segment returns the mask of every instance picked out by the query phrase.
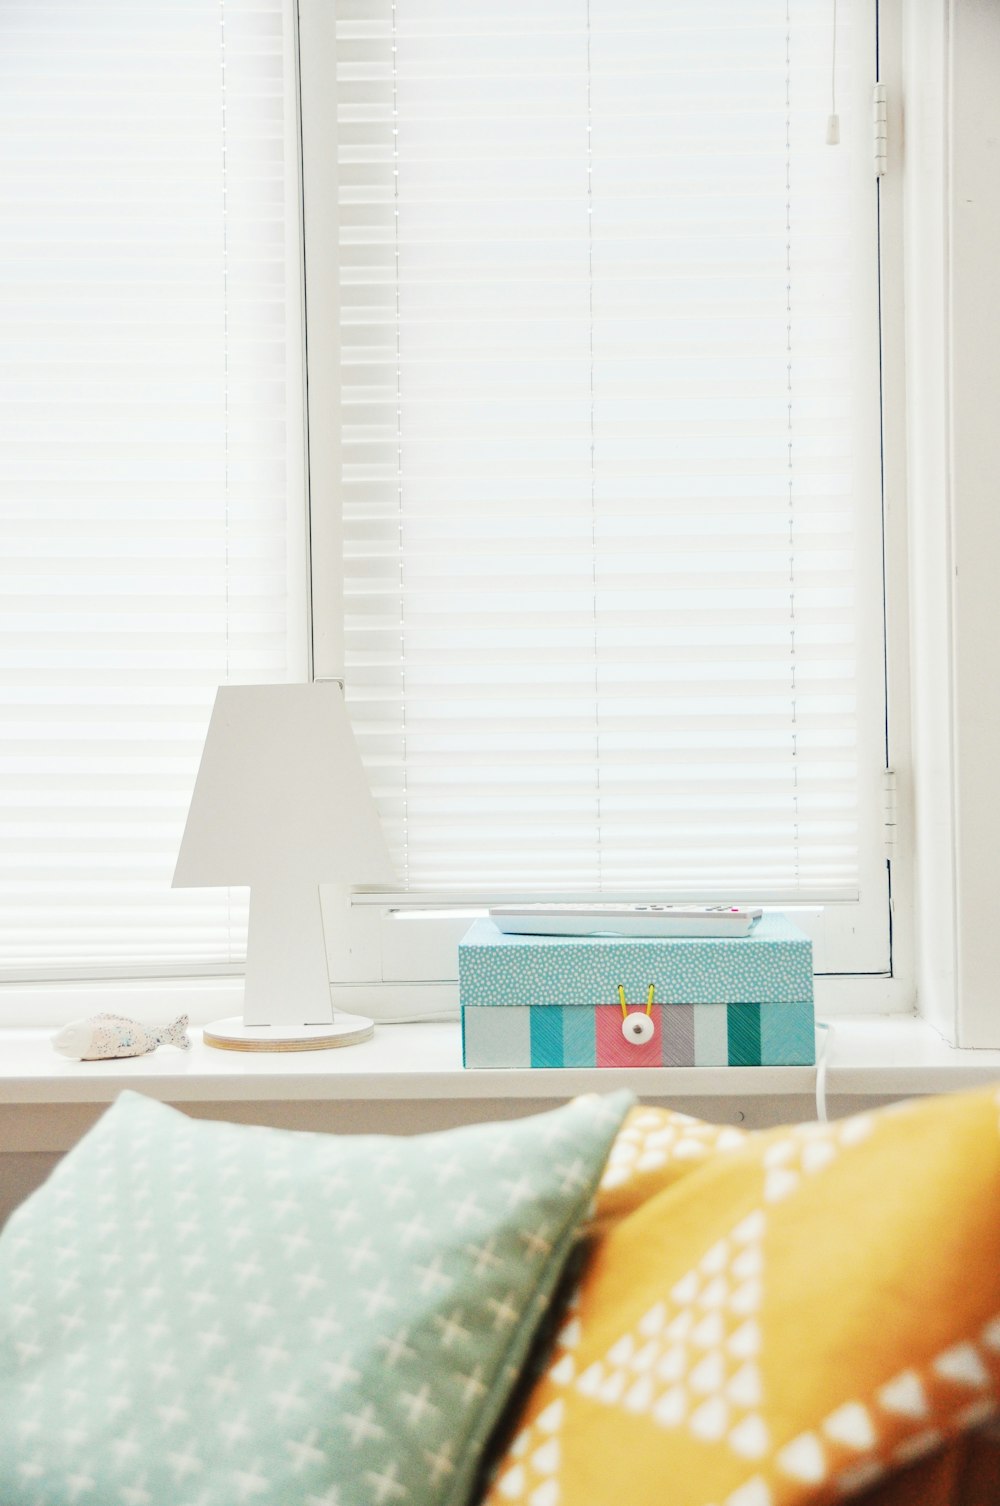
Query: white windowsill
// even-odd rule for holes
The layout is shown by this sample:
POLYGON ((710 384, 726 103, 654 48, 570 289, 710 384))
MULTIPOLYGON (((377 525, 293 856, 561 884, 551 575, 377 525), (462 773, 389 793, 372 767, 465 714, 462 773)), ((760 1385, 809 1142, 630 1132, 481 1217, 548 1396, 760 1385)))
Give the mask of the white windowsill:
MULTIPOLYGON (((259 1054, 223 1051, 204 1046, 200 1030, 192 1030, 193 1048, 185 1053, 166 1046, 140 1058, 86 1063, 70 1062, 53 1052, 48 1029, 0 1029, 0 1106, 106 1104, 128 1086, 173 1103, 523 1099, 565 1098, 582 1092, 628 1087, 640 1097, 661 1100, 812 1095, 817 1071, 812 1067, 513 1070, 463 1070, 459 1025, 441 1022, 379 1026, 373 1040, 353 1047, 317 1052, 259 1054)), ((828 1043, 827 1092, 830 1097, 888 1097, 946 1091, 1000 1081, 1000 1052, 951 1049, 922 1019, 900 1016, 837 1019, 828 1043)))
MULTIPOLYGON (((121 1090, 131 1087, 202 1117, 224 1118, 307 1130, 410 1133, 535 1112, 582 1092, 630 1089, 642 1101, 668 1105, 717 1122, 740 1122, 755 1128, 814 1117, 817 1072, 814 1067, 515 1070, 463 1070, 458 1023, 377 1024, 375 1038, 358 1046, 319 1052, 254 1054, 206 1048, 199 1025, 242 1011, 242 978, 34 984, 0 990, 0 1152, 60 1153, 72 1146, 121 1090), (54 1053, 50 1037, 58 1023, 110 1009, 160 1026, 185 1011, 193 1020, 189 1053, 165 1047, 140 1058, 93 1063, 71 1062, 54 1053), (19 1025, 26 1017, 38 1022, 32 1029, 19 1025)), ((827 1095, 832 1115, 852 1112, 881 1101, 1000 1082, 1000 1050, 957 1050, 949 1047, 928 1023, 911 1015, 836 1015, 827 1042, 827 1095)))

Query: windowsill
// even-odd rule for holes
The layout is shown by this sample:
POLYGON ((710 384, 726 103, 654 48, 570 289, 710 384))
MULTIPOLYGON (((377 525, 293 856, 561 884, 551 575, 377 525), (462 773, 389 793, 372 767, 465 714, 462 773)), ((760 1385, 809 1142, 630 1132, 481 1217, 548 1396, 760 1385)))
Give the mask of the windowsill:
MULTIPOLYGON (((129 1086, 174 1104, 260 1102, 389 1102, 401 1100, 559 1099, 590 1091, 628 1087, 641 1098, 682 1101, 691 1098, 795 1097, 815 1093, 816 1069, 808 1067, 463 1070, 460 1031, 457 1023, 379 1025, 372 1041, 339 1050, 293 1053, 252 1053, 221 1051, 204 1045, 200 1030, 192 1030, 192 1049, 184 1054, 166 1046, 140 1058, 84 1063, 68 1061, 52 1051, 49 1029, 8 1029, 0 1031, 0 1105, 104 1105, 129 1086)), ((829 1097, 895 1097, 952 1090, 1000 1080, 1000 1052, 951 1049, 923 1020, 906 1016, 837 1018, 827 1041, 827 1093, 829 1097)))

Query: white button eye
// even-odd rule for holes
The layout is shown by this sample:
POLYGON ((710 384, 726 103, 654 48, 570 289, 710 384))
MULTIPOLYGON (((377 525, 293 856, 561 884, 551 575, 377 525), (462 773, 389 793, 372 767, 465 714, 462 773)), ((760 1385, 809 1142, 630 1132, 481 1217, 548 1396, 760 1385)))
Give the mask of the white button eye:
POLYGON ((622 1021, 622 1033, 627 1042, 638 1045, 646 1043, 653 1037, 655 1028, 652 1018, 644 1013, 637 1011, 626 1015, 622 1021))

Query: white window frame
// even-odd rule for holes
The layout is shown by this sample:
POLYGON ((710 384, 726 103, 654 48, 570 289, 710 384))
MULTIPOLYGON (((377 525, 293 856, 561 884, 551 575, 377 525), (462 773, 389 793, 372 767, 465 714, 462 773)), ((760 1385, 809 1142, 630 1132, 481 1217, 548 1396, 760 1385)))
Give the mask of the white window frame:
MULTIPOLYGON (((340 450, 338 293, 336 276, 337 206, 329 187, 337 178, 337 118, 334 57, 336 7, 327 0, 299 0, 309 424, 315 674, 319 678, 344 679, 342 541, 339 505, 340 450)), ((415 902, 411 895, 357 895, 348 903, 327 895, 325 910, 332 981, 342 1004, 382 1017, 454 1006, 455 946, 475 911, 460 895, 415 902)), ((908 642, 906 632, 905 436, 903 392, 902 213, 900 132, 892 130, 889 169, 877 190, 873 165, 872 192, 879 192, 884 475, 883 495, 886 596, 887 714, 886 752, 890 767, 904 774, 908 766, 908 642)), ((820 1003, 830 1011, 894 1012, 913 1007, 912 970, 909 825, 890 809, 886 814, 893 841, 887 889, 890 942, 884 971, 831 975, 819 979, 820 1003)), ((877 0, 881 79, 888 87, 894 126, 898 125, 901 57, 900 0, 877 0)), ((856 923, 857 907, 830 905, 798 912, 821 954, 856 923)))
POLYGON ((918 1005, 929 1021, 954 1045, 983 1048, 1000 1045, 1000 984, 997 977, 995 899, 1000 826, 997 772, 1000 767, 1000 683, 994 649, 998 624, 997 561, 1000 557, 1000 516, 996 496, 1000 446, 995 406, 1000 388, 1000 306, 994 286, 1000 234, 1000 103, 994 85, 1000 65, 1000 8, 973 0, 903 0, 902 25, 907 143, 904 172, 907 381, 907 437, 913 726, 912 805, 916 835, 914 924, 918 1005))

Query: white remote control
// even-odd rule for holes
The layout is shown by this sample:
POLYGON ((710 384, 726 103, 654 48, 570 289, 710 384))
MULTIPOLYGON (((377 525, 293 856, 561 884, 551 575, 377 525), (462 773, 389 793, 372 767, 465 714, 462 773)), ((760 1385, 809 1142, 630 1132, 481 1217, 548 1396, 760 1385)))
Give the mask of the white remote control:
POLYGON ((648 938, 685 937, 713 938, 746 936, 762 913, 759 907, 715 905, 699 906, 630 903, 501 905, 489 908, 490 917, 502 932, 510 934, 580 936, 605 935, 648 938))

